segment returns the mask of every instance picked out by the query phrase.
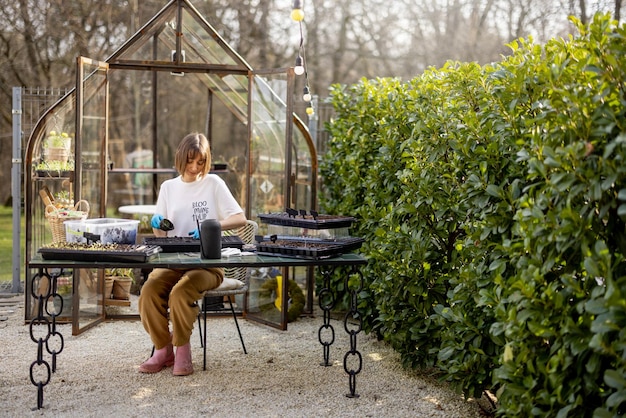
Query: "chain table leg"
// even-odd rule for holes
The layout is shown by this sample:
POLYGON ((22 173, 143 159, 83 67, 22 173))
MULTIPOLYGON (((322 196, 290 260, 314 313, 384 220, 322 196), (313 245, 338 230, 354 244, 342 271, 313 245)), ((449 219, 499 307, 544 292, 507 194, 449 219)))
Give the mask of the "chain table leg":
MULTIPOLYGON (((356 394, 356 375, 362 371, 362 355, 357 349, 357 334, 361 332, 362 326, 362 319, 357 310, 358 304, 358 295, 363 287, 363 279, 362 274, 357 266, 352 266, 345 279, 345 288, 350 292, 350 307, 344 318, 344 327, 346 332, 350 338, 350 348, 346 353, 343 360, 344 368, 349 377, 349 392, 346 396, 352 398, 357 398, 361 395, 356 394), (351 285, 350 278, 357 277, 357 285, 351 285), (352 362, 357 362, 352 368, 348 365, 352 362)), ((323 286, 319 293, 318 297, 319 305, 323 312, 323 323, 318 332, 318 338, 323 347, 323 359, 322 366, 331 366, 329 358, 330 352, 330 347, 334 342, 335 336, 334 329, 330 322, 330 311, 334 308, 336 301, 334 294, 330 289, 330 279, 334 271, 333 267, 321 270, 323 286), (321 336, 325 330, 329 334, 325 339, 321 336)))
POLYGON ((350 307, 344 318, 344 325, 345 331, 350 335, 350 348, 344 357, 344 369, 349 376, 349 393, 345 395, 351 398, 358 398, 359 396, 356 392, 356 376, 362 369, 362 355, 357 349, 357 335, 361 332, 362 326, 362 318, 359 314, 357 309, 358 305, 358 295, 363 287, 363 277, 357 266, 353 266, 350 274, 346 275, 345 282, 345 288, 350 292, 350 307), (351 286, 350 278, 356 276, 358 280, 356 286, 351 286), (350 358, 355 359, 356 364, 352 367, 348 365, 350 358))
POLYGON ((323 278, 323 286, 318 295, 318 303, 323 312, 323 323, 318 332, 318 339, 323 347, 323 359, 322 366, 332 366, 329 359, 330 355, 330 346, 334 343, 335 337, 334 329, 330 322, 330 311, 335 307, 335 298, 333 293, 330 289, 330 278, 335 268, 330 268, 321 270, 323 278), (323 334, 325 331, 328 335, 324 338, 323 334))
POLYGON ((61 297, 57 292, 57 280, 63 270, 55 271, 53 275, 42 269, 33 278, 31 284, 31 295, 37 302, 38 311, 35 319, 31 320, 29 329, 32 342, 37 343, 37 359, 31 364, 30 371, 30 379, 32 384, 37 387, 37 409, 43 408, 43 388, 50 382, 51 374, 56 371, 56 357, 63 349, 64 344, 63 337, 56 329, 56 317, 62 313, 63 307, 63 301, 61 297), (48 309, 48 303, 52 298, 55 302, 58 298, 60 302, 60 309, 56 309, 51 313, 48 309), (60 344, 60 348, 57 349, 51 348, 50 339, 51 335, 59 338, 60 344), (52 355, 52 367, 43 357, 44 345, 47 352, 52 355), (46 328, 45 335, 40 335, 35 330, 36 325, 44 325, 46 328), (47 280, 47 288, 45 292, 42 292, 43 285, 42 280, 47 280), (44 366, 44 372, 37 373, 36 366, 44 366), (40 380, 35 380, 37 376, 40 380), (49 316, 51 320, 46 317, 49 316))

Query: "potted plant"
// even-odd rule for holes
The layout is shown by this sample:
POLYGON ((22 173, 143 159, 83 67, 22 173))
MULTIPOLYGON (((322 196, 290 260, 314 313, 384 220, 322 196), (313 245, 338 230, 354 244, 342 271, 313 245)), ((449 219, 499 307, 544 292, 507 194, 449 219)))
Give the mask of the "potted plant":
POLYGON ((105 289, 104 291, 105 299, 110 299, 112 298, 112 294, 113 286, 115 279, 111 276, 106 276, 105 274, 105 289))
POLYGON ((45 161, 57 161, 66 162, 69 160, 71 149, 71 137, 65 132, 58 133, 55 131, 50 131, 50 132, 43 142, 43 157, 45 161))
MULTIPOLYGON (((107 278, 113 281, 112 286, 112 298, 120 300, 129 300, 131 287, 134 282, 134 272, 132 268, 111 268, 109 269, 105 269, 105 281, 107 278)), ((106 286, 106 280, 105 282, 105 288, 106 286)))
POLYGON ((151 217, 147 215, 142 215, 140 219, 139 218, 140 222, 138 226, 138 230, 139 234, 152 235, 153 232, 151 224, 151 217))

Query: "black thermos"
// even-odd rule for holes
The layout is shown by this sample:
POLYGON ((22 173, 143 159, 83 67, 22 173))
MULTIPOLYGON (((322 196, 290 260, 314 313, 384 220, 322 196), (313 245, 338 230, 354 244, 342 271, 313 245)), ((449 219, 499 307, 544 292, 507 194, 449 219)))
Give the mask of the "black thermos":
POLYGON ((201 224, 200 232, 201 246, 201 257, 207 259, 221 259, 221 226, 218 220, 214 219, 206 219, 201 224))

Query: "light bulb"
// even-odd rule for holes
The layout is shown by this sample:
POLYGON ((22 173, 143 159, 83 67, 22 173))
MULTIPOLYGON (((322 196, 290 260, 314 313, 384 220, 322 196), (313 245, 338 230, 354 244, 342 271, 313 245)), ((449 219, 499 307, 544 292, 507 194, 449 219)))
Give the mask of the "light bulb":
POLYGON ((293 9, 291 12, 291 19, 297 22, 299 22, 303 20, 304 18, 304 13, 302 9, 293 9))
POLYGON ((305 102, 310 102, 312 98, 311 93, 310 95, 310 90, 308 86, 305 86, 303 92, 303 97, 302 97, 305 102))
POLYGON ((299 22, 303 20, 304 18, 304 13, 302 9, 302 1, 300 0, 294 0, 292 4, 292 8, 291 15, 292 20, 299 22))
POLYGON ((305 70, 303 64, 303 60, 302 56, 299 55, 296 59, 295 64, 294 71, 296 75, 300 75, 304 74, 305 70))
POLYGON ((314 113, 314 108, 311 106, 310 106, 306 108, 306 111, 307 115, 312 116, 314 113))

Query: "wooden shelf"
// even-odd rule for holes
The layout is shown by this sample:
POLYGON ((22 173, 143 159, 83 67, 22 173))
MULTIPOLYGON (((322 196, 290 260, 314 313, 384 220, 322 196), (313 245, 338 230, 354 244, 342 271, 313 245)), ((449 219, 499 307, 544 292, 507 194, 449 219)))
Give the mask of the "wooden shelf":
POLYGON ((130 300, 109 299, 108 299, 105 299, 105 305, 108 306, 127 306, 127 307, 131 306, 131 304, 130 300))

